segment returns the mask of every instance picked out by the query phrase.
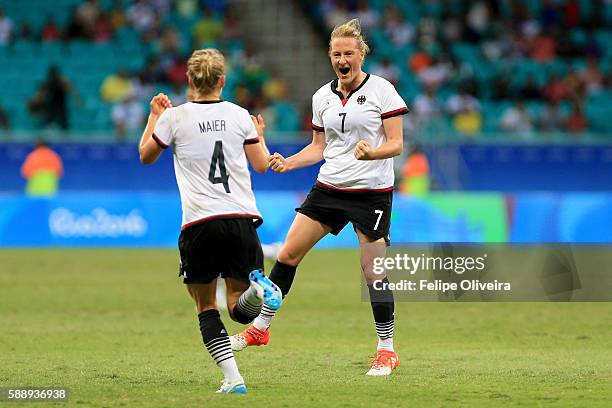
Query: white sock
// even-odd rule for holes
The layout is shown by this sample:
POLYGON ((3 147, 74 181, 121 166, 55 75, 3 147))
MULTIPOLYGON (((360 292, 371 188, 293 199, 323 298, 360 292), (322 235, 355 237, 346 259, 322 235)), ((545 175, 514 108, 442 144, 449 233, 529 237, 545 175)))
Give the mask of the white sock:
POLYGON ((264 331, 268 329, 271 323, 271 321, 275 314, 276 310, 270 308, 265 304, 264 304, 259 315, 253 320, 253 326, 258 329, 264 331))
POLYGON ((230 383, 243 382, 243 379, 238 369, 235 358, 234 357, 221 361, 218 365, 223 372, 225 380, 230 383))
POLYGON ((379 338, 378 341, 378 345, 377 349, 380 350, 394 351, 393 342, 393 337, 383 339, 379 338))

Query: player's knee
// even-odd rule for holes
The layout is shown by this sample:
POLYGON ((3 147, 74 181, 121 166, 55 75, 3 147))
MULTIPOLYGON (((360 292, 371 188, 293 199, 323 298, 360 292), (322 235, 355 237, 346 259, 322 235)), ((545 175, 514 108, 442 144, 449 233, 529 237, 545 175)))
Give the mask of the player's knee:
POLYGON ((299 264, 304 255, 292 249, 288 248, 284 246, 279 252, 277 259, 280 262, 287 265, 296 266, 299 264))

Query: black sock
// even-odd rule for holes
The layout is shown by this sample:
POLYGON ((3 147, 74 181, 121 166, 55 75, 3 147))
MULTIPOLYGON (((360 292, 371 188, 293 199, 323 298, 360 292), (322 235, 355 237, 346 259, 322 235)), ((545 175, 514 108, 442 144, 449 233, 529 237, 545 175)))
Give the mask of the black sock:
POLYGON ((270 280, 276 284, 282 292, 283 298, 287 295, 292 285, 296 272, 297 267, 288 265, 283 263, 279 261, 276 261, 269 276, 270 280))
POLYGON ((234 358, 231 348, 230 340, 222 321, 221 322, 219 311, 212 309, 199 313, 198 315, 202 337, 205 346, 217 364, 229 359, 234 358))
POLYGON ((232 311, 233 316, 235 321, 244 324, 250 323, 256 316, 258 316, 262 309, 263 301, 257 297, 255 290, 251 287, 246 290, 239 298, 232 311))
MULTIPOLYGON (((368 285, 370 300, 375 322, 376 330, 378 337, 382 339, 393 337, 394 325, 394 298, 393 293, 385 284, 385 289, 379 290, 374 289, 373 285, 368 285)), ((380 281, 387 284, 390 283, 386 277, 380 281)))

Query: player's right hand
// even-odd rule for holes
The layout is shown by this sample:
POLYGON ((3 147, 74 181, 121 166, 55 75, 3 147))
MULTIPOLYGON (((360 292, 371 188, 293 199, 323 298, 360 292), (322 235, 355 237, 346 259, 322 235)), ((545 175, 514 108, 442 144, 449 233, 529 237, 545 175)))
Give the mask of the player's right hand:
POLYGON ((172 107, 172 104, 168 96, 163 93, 160 93, 153 97, 150 103, 150 107, 152 115, 160 115, 168 108, 172 107))
POLYGON ((287 161, 283 156, 276 152, 276 153, 273 154, 269 156, 269 168, 273 170, 274 172, 279 173, 283 173, 289 170, 287 163, 287 161))

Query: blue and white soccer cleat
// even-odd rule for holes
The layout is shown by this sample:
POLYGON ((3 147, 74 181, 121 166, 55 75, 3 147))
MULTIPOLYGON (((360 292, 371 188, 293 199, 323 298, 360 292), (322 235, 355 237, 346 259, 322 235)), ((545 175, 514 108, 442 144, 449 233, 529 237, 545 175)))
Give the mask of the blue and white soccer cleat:
POLYGON ((269 308, 276 310, 282 306, 282 293, 276 284, 275 284, 259 270, 255 270, 250 273, 249 278, 252 287, 254 287, 258 295, 269 308))
POLYGON ((244 380, 240 380, 234 383, 230 383, 226 381, 223 381, 221 388, 215 393, 230 394, 245 394, 247 393, 247 389, 243 381, 244 380))

